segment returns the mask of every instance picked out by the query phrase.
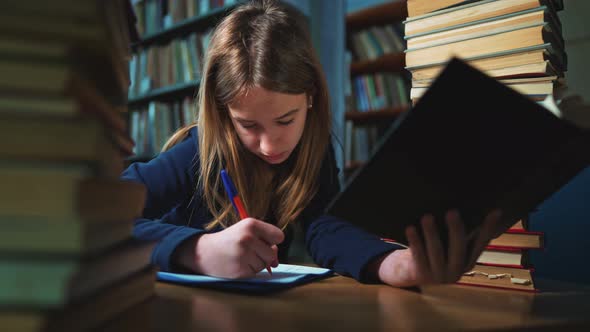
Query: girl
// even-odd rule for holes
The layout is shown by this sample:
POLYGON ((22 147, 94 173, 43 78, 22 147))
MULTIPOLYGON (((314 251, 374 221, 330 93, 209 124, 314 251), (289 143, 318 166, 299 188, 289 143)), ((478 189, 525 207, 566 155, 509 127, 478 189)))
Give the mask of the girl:
POLYGON ((338 173, 330 140, 330 113, 326 82, 313 50, 304 16, 289 6, 275 1, 256 1, 238 7, 221 22, 213 33, 207 53, 198 98, 200 112, 197 124, 180 130, 169 141, 160 155, 148 163, 134 163, 124 172, 123 178, 146 184, 148 196, 143 216, 135 222, 134 237, 159 241, 152 254, 152 262, 164 271, 179 270, 227 278, 250 277, 268 266, 275 266, 285 258, 291 239, 291 226, 297 223, 303 227, 307 248, 316 263, 363 282, 382 282, 395 286, 411 286, 434 282, 455 282, 466 268, 472 265, 496 228, 498 216, 492 213, 479 233, 474 250, 467 252, 463 225, 457 213, 451 210, 446 217, 449 233, 449 248, 443 248, 431 216, 422 217, 424 242, 413 227, 406 230, 411 247, 384 242, 342 220, 323 214, 324 207, 339 190, 338 173), (226 169, 232 178, 251 217, 240 221, 224 191, 220 179, 220 169, 226 169))

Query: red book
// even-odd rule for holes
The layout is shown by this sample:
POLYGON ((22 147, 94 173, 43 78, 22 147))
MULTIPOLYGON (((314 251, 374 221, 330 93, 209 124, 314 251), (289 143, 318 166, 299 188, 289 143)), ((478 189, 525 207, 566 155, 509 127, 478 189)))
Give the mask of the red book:
POLYGON ((544 236, 543 232, 534 232, 522 230, 514 229, 510 229, 504 233, 497 238, 490 241, 490 245, 495 247, 511 249, 517 248, 520 249, 539 249, 543 248, 544 236))

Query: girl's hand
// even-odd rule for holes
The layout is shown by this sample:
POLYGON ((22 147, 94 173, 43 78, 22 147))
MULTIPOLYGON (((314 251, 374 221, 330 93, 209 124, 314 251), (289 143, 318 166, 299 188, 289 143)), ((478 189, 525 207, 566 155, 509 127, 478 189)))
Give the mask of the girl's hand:
POLYGON ((219 232, 203 234, 180 248, 180 263, 186 267, 200 274, 226 278, 246 278, 251 277, 268 266, 278 267, 278 249, 276 245, 284 240, 284 233, 275 226, 253 218, 247 218, 219 232))
POLYGON ((500 212, 495 211, 487 215, 481 229, 477 232, 472 251, 467 253, 467 241, 463 223, 456 211, 448 211, 445 217, 449 235, 448 248, 448 258, 445 257, 445 251, 443 247, 432 216, 426 215, 422 217, 421 224, 424 235, 424 242, 420 237, 415 227, 411 226, 406 229, 406 233, 409 243, 409 249, 395 251, 385 256, 378 266, 377 275, 382 282, 397 287, 406 287, 437 283, 455 283, 465 271, 471 269, 488 242, 499 233, 500 212))

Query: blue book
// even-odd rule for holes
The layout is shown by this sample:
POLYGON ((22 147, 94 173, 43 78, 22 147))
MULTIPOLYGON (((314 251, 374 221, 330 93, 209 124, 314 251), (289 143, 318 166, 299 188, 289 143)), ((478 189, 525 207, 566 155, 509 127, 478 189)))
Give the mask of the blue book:
POLYGON ((265 270, 261 271, 254 278, 240 279, 230 279, 214 277, 202 275, 161 272, 157 272, 157 279, 161 281, 190 286, 213 288, 235 292, 257 294, 264 294, 287 289, 314 281, 329 277, 333 275, 333 271, 329 269, 296 265, 282 264, 273 269, 272 275, 265 270))

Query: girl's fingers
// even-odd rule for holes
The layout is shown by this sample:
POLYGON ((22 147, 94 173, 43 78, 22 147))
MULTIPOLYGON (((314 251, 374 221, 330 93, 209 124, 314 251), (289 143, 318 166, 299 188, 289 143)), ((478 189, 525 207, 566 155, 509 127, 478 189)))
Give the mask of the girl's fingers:
POLYGON ((499 210, 494 210, 485 216, 484 222, 478 233, 471 253, 470 254, 466 269, 471 269, 474 265, 482 251, 488 244, 495 234, 498 227, 500 221, 501 211, 499 210))
POLYGON ((273 267, 277 267, 279 265, 278 256, 278 249, 277 245, 274 245, 270 247, 272 249, 274 254, 274 258, 272 262, 271 261, 271 266, 273 267))
POLYGON ((247 255, 246 254, 245 261, 249 268, 252 273, 251 275, 243 276, 246 277, 252 277, 256 274, 264 269, 267 265, 256 253, 252 252, 247 255))
POLYGON ((429 265, 432 275, 433 282, 441 283, 446 281, 446 263, 444 249, 441 243, 440 237, 435 225, 433 216, 429 215, 424 215, 421 220, 425 241, 425 245, 428 256, 429 265))
POLYGON ((250 245, 250 250, 266 264, 265 266, 270 266, 276 259, 276 252, 271 246, 264 242, 255 238, 250 245))
POLYGON ((463 272, 466 254, 466 237, 464 225, 457 211, 448 211, 446 215, 446 220, 449 236, 448 264, 447 267, 447 282, 455 282, 463 272))
POLYGON ((284 239, 284 234, 282 230, 275 226, 271 224, 256 219, 250 218, 250 222, 244 227, 248 227, 252 234, 253 234, 259 239, 271 245, 281 243, 284 239))
POLYGON ((426 283, 430 281, 431 272, 429 268, 427 257, 422 241, 417 232, 416 228, 414 226, 410 226, 405 229, 406 237, 408 240, 410 249, 416 269, 416 284, 426 283))

